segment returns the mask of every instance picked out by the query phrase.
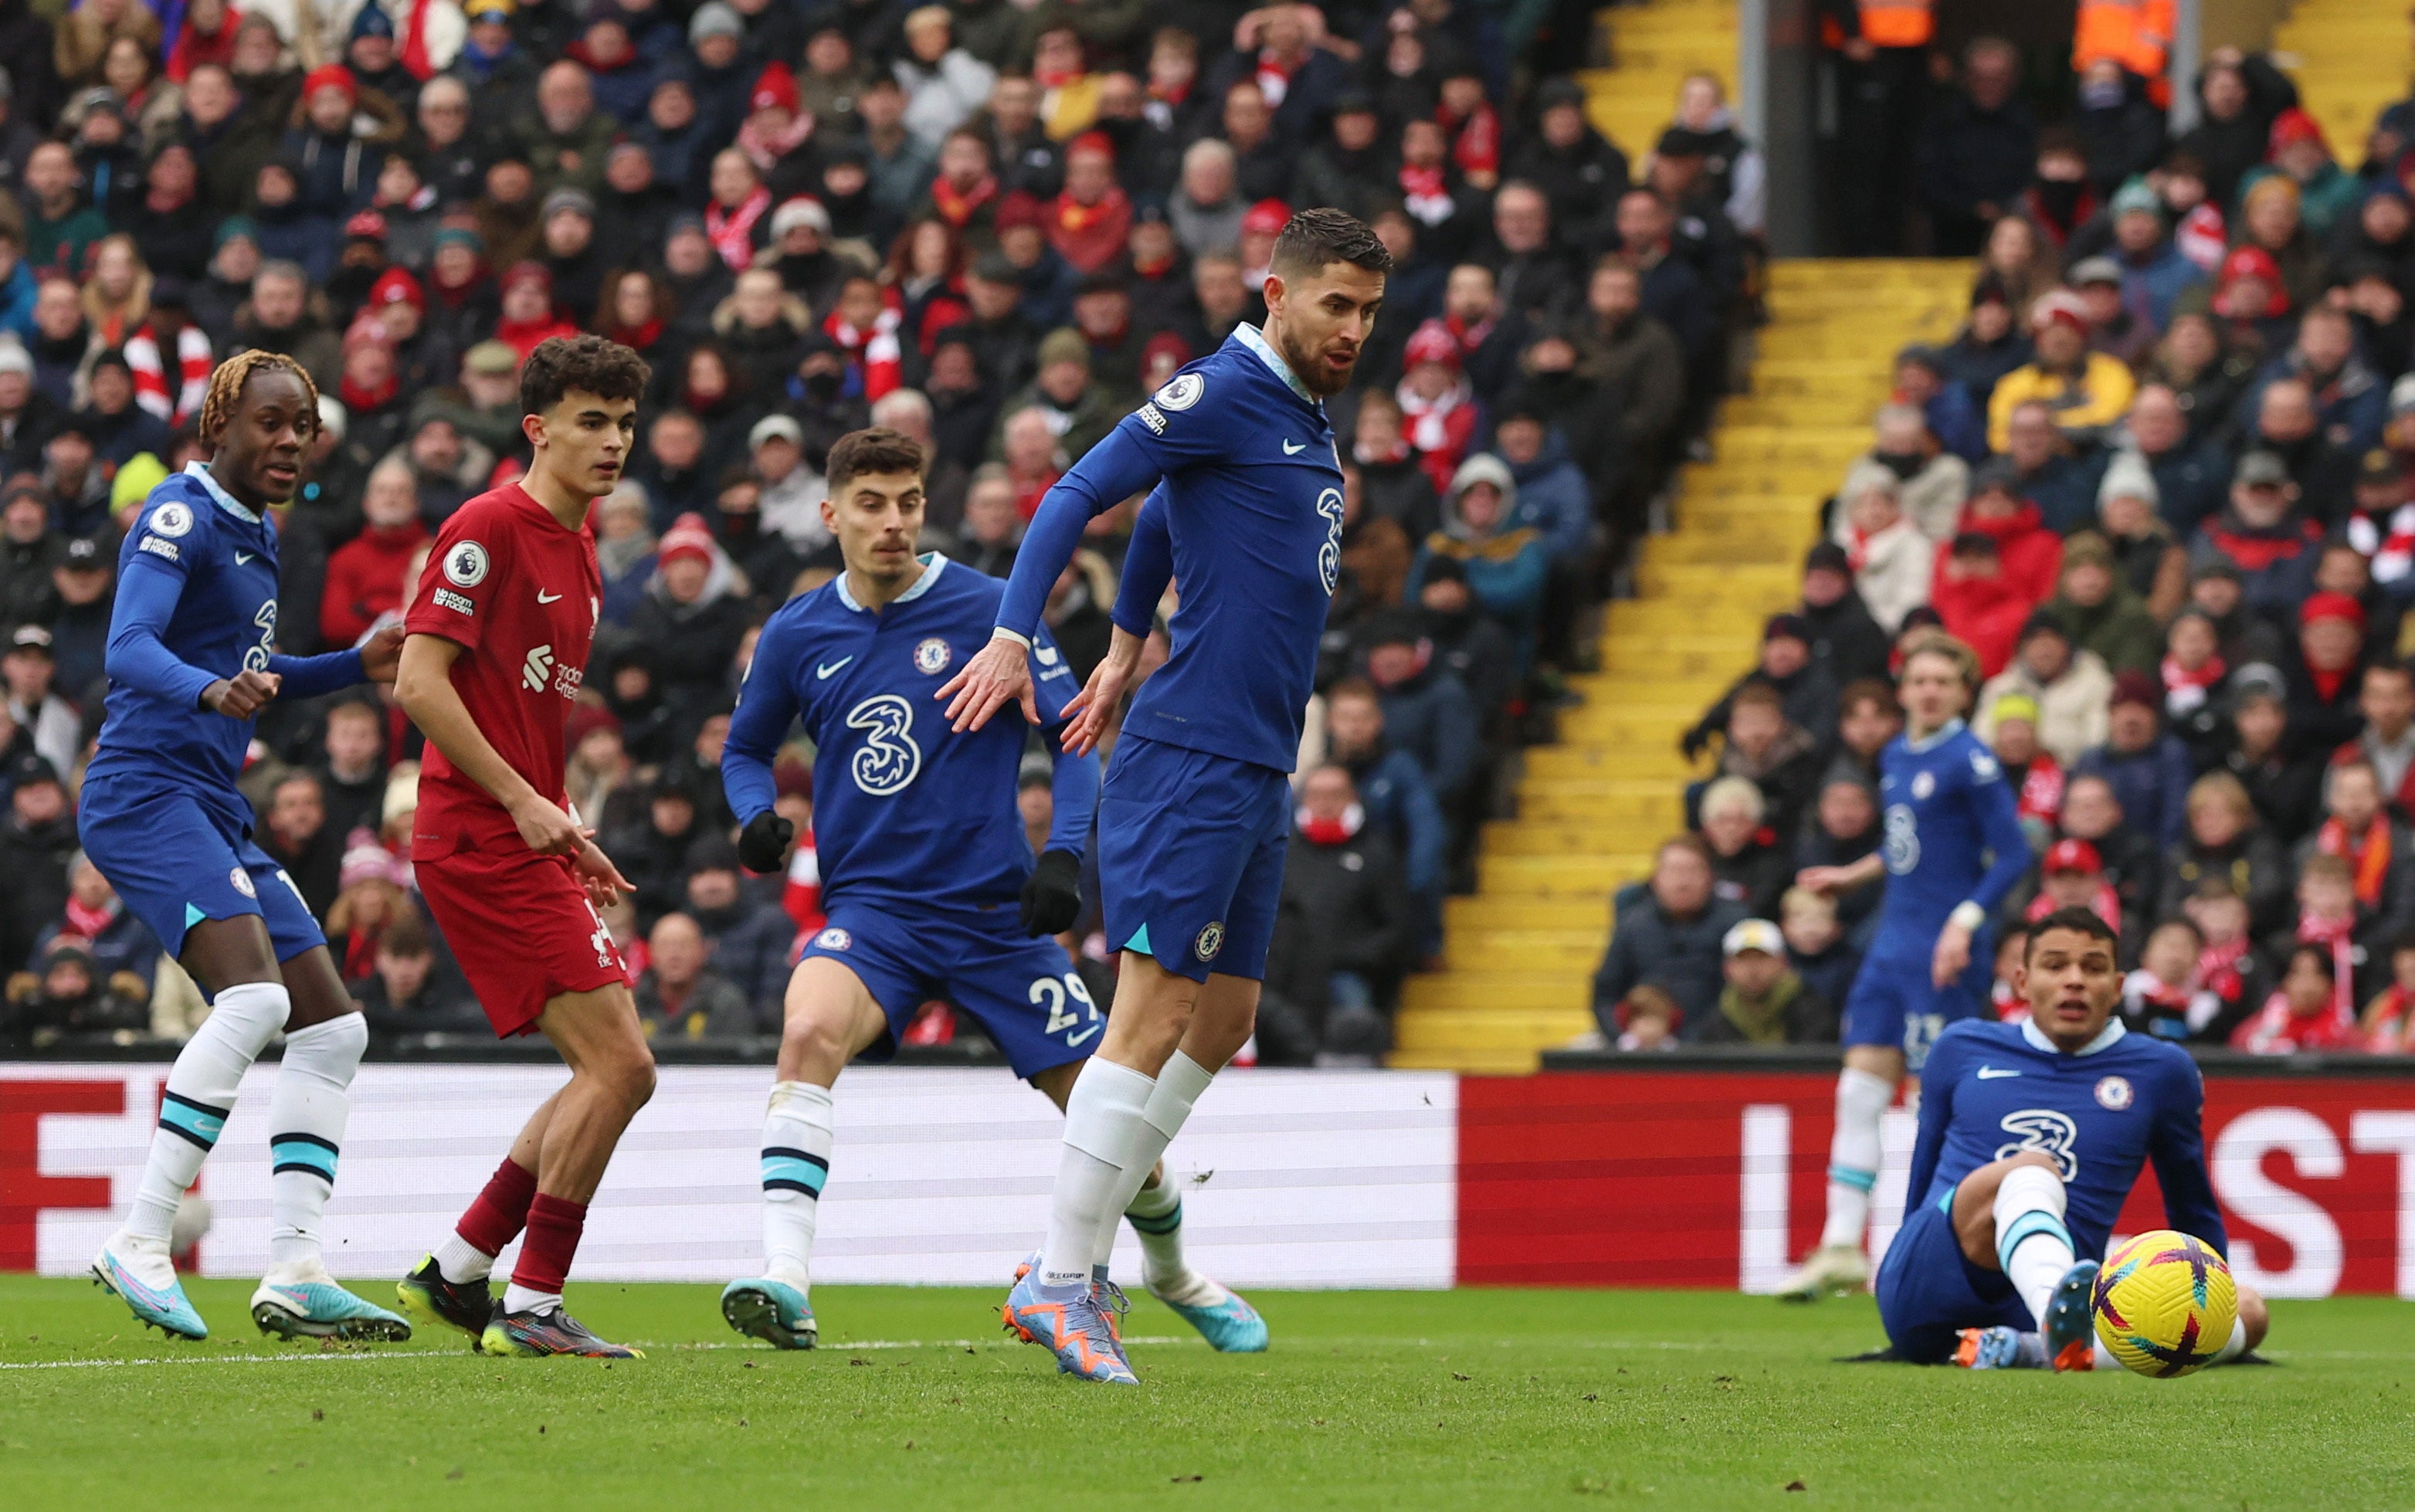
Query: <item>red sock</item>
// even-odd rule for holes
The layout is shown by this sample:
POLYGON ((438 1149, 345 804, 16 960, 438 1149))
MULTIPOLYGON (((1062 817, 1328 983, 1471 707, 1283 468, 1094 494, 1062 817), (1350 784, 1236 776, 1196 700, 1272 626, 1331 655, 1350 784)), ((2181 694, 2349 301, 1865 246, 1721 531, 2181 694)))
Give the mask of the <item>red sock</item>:
POLYGON ((457 1224, 457 1232, 464 1241, 489 1257, 500 1253, 529 1221, 532 1203, 536 1196, 536 1175, 506 1158, 457 1224))
POLYGON ((526 1236, 510 1283, 517 1287, 544 1294, 560 1295, 580 1239, 588 1205, 541 1193, 534 1196, 527 1213, 526 1236))

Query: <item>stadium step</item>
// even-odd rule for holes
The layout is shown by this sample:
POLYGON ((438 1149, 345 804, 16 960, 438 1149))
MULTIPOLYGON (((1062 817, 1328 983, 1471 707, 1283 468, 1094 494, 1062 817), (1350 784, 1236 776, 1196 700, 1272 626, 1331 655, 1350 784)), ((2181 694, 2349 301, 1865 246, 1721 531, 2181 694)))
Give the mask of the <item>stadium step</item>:
POLYGON ((2410 66, 2415 66, 2415 47, 2403 7, 2362 0, 2304 0, 2276 25, 2273 36, 2273 57, 2297 83, 2305 109, 2323 127, 2334 155, 2348 164, 2358 160, 2379 111, 2406 96, 2410 66))
MULTIPOLYGON (((1610 894, 1647 876, 1655 849, 1680 826, 1684 786, 1710 770, 1677 752, 1677 737, 1754 659, 1762 619, 1798 601, 1801 555, 1818 536, 1817 506, 1868 444, 1870 415, 1889 394, 1893 355, 1904 343, 1945 338, 1962 315, 1973 270, 1969 262, 1780 261, 1769 270, 1770 325, 1759 333, 1747 395, 1726 405, 1711 436, 1713 461, 1681 468, 1671 512, 1675 529, 1646 543, 1634 566, 1635 597, 1607 605, 1597 672, 1569 681, 1579 702, 1560 717, 1557 743, 1527 750, 1512 816, 1484 827, 1475 895, 1448 901, 1441 969, 1406 984, 1391 1065, 1487 1073, 1532 1071, 1542 1050, 1591 1028, 1590 974, 1610 934, 1610 894)), ((1655 77, 1638 81, 1621 113, 1662 120, 1676 85, 1638 35, 1620 57, 1653 57, 1655 77)), ((1594 117, 1601 121, 1611 80, 1627 95, 1628 68, 1590 79, 1594 117)), ((1663 1, 1618 12, 1613 26, 1678 7, 1663 1)))

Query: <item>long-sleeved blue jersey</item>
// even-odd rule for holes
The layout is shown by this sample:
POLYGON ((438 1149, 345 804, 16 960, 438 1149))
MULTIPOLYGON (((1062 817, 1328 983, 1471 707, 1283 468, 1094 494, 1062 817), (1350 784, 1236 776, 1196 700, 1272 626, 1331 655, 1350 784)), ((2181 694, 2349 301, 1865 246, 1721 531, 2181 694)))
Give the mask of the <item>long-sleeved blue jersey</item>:
POLYGON ((1137 692, 1123 729, 1153 741, 1288 772, 1294 767, 1319 644, 1340 565, 1342 500, 1339 461, 1325 412, 1258 330, 1244 323, 1216 352, 1188 366, 1073 466, 1044 499, 1019 552, 997 625, 1028 638, 1046 597, 1091 517, 1164 481, 1143 516, 1162 512, 1163 545, 1142 533, 1127 569, 1118 623, 1140 633, 1170 574, 1182 585, 1169 660, 1137 692))
POLYGON ((255 722, 230 718, 201 707, 200 696, 211 682, 254 669, 282 677, 281 698, 308 698, 359 682, 365 674, 357 649, 298 659, 276 653, 278 560, 275 530, 212 480, 205 464, 195 463, 155 487, 122 545, 107 652, 106 715, 88 777, 140 775, 175 788, 203 793, 220 809, 250 813, 235 788, 255 722))
MULTIPOLYGON (((1015 900, 1035 861, 1015 802, 1027 727, 1020 718, 994 719, 978 731, 953 733, 932 695, 952 671, 989 641, 1004 585, 933 554, 917 582, 880 611, 866 610, 850 594, 844 576, 781 606, 762 630, 725 744, 722 768, 728 799, 742 825, 774 804, 772 761, 795 720, 815 743, 815 835, 824 905, 867 901, 918 908, 991 907, 1015 900)), ((1088 835, 1099 786, 1095 756, 1056 756, 1055 813, 1046 846, 1080 854, 1088 835)), ((1052 740, 1079 684, 1043 628, 1031 651, 1036 699, 1052 740)))
MULTIPOLYGON (((1957 719, 1917 743, 1900 735, 1882 751, 1882 857, 1889 877, 1869 959, 1927 962, 1954 908, 1971 900, 1991 917, 2032 861, 2018 820, 2016 798, 1992 753, 1957 719)), ((1974 968, 1986 966, 1974 950, 1974 968)))
POLYGON ((1907 1190, 1916 1204, 1941 1202, 1974 1169, 2026 1149, 2054 1158, 2066 1183, 2066 1222, 2078 1256, 2099 1257, 2144 1162, 2153 1161, 2169 1225, 2228 1252, 2227 1235, 2206 1167, 2202 1130, 2203 1083, 2193 1060, 2176 1045, 2125 1031, 2118 1017, 2078 1054, 2063 1054, 2033 1025, 1966 1021, 1947 1026, 1930 1047, 1923 1075, 1917 1134, 1907 1190))

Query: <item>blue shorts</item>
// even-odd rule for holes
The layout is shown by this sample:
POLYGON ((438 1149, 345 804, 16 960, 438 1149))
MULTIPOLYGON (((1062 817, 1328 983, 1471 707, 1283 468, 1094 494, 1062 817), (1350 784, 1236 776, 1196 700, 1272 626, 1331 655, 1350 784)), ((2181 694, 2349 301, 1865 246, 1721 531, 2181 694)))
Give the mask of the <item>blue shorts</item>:
POLYGON ((1960 980, 1942 989, 1933 985, 1930 957, 1890 959, 1874 956, 1865 961, 1848 993, 1842 1017, 1841 1042, 1844 1046, 1873 1045, 1902 1049, 1908 1072, 1916 1075, 1924 1066, 1928 1048, 1947 1024, 1986 1015, 1993 959, 1991 940, 1984 930, 1973 941, 1972 965, 1960 980))
POLYGON ((823 956, 846 966, 862 981, 888 1020, 889 1033, 860 1058, 876 1062, 893 1058, 898 1039, 926 1001, 944 998, 975 1020, 1004 1054, 1016 1076, 1024 1078, 1088 1057, 1094 1049, 1107 1021, 1054 937, 1024 936, 1015 907, 1004 905, 990 914, 903 911, 888 905, 842 903, 829 910, 826 923, 802 953, 801 960, 823 956))
POLYGON ((1949 1214, 1955 1189, 1950 1189, 1937 1202, 1926 1204, 1906 1216, 1881 1265, 1874 1289, 1883 1325, 1898 1356, 1916 1363, 1937 1363, 1952 1357, 1960 1329, 2002 1325, 2034 1332, 2038 1324, 2005 1276, 1972 1265, 1962 1251, 1949 1214))
POLYGON ((179 957, 185 934, 195 922, 249 915, 262 918, 278 961, 285 961, 325 943, 321 928, 286 871, 250 840, 248 804, 242 819, 188 790, 159 786, 139 776, 88 778, 80 796, 77 819, 82 846, 129 910, 150 927, 171 957, 179 957))
POLYGON ((1294 801, 1286 774, 1271 768, 1126 735, 1114 753, 1098 807, 1097 851, 1109 948, 1149 954, 1165 969, 1200 982, 1212 973, 1262 981, 1279 903, 1294 801))

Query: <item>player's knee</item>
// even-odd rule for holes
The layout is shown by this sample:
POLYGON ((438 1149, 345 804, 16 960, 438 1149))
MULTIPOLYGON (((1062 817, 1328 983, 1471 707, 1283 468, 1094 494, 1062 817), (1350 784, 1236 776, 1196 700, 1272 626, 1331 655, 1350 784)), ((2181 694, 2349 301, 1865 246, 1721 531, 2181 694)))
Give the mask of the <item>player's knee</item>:
POLYGON ((785 1019, 782 1035, 783 1059, 802 1058, 806 1065, 843 1065, 849 1056, 844 1026, 825 1014, 808 1011, 792 1013, 785 1019))
POLYGON ((633 1114, 649 1102, 656 1087, 656 1069, 651 1054, 640 1040, 608 1058, 597 1069, 599 1079, 622 1106, 633 1114))

